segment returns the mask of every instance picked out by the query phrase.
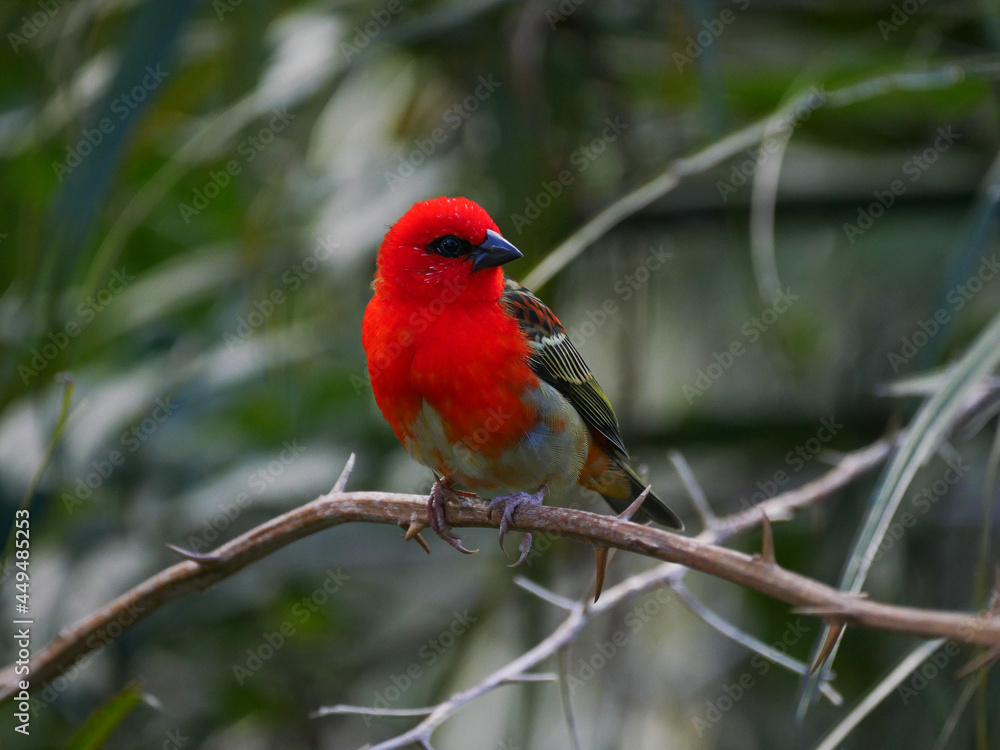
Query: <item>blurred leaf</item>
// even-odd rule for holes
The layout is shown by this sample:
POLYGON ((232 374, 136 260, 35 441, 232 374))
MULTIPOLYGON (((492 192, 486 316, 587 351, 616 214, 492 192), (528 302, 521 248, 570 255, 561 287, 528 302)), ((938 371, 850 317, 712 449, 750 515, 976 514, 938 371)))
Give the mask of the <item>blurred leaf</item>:
MULTIPOLYGON (((19 510, 25 510, 29 509, 37 491, 42 478, 51 460, 56 447, 64 431, 69 414, 75 383, 68 373, 61 376, 64 384, 62 400, 50 441, 39 465, 19 506, 19 510)), ((4 546, 2 557, 0 555, 0 570, 6 573, 8 561, 8 557, 11 552, 16 527, 13 521, 4 546)), ((0 578, 0 585, 5 578, 0 578)))
POLYGON ((87 246, 87 240, 97 221, 109 191, 112 187, 131 133, 142 120, 142 112, 154 102, 160 76, 170 76, 169 64, 177 41, 195 4, 192 0, 150 0, 138 6, 123 44, 121 62, 94 112, 101 114, 91 124, 91 130, 104 119, 111 124, 109 132, 96 131, 103 139, 91 158, 72 171, 53 198, 47 247, 49 272, 57 290, 66 286, 87 246), (114 105, 122 96, 138 88, 137 84, 153 74, 147 71, 156 71, 152 84, 143 84, 149 94, 135 100, 133 111, 121 121, 114 105), (109 116, 115 114, 114 122, 109 116))
MULTIPOLYGON (((959 361, 950 369, 940 390, 925 403, 913 420, 903 443, 884 472, 872 500, 870 510, 849 554, 840 582, 841 589, 855 594, 861 590, 878 549, 894 515, 915 474, 934 454, 983 379, 1000 364, 1000 314, 998 314, 959 361)), ((805 679, 798 709, 799 716, 804 715, 822 678, 828 677, 839 646, 839 640, 824 664, 805 679)), ((815 661, 829 630, 827 624, 811 656, 815 661)))
POLYGON ((107 700, 91 713, 85 722, 67 743, 66 750, 96 750, 102 747, 109 736, 143 700, 138 684, 132 681, 121 691, 107 700))
POLYGON ((939 638, 922 643, 906 655, 899 663, 884 679, 880 681, 864 696, 856 707, 835 726, 833 730, 816 746, 815 750, 835 750, 840 744, 866 716, 870 714, 888 695, 945 643, 947 639, 939 638))

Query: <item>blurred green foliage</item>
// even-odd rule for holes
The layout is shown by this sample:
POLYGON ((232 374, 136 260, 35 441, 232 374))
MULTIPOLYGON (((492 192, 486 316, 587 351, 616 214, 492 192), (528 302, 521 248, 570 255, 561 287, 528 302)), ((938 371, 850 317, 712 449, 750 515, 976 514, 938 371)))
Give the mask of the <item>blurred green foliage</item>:
MULTIPOLYGON (((379 415, 367 387, 359 330, 381 234, 415 201, 442 194, 463 194, 483 204, 527 258, 508 272, 520 277, 595 212, 684 156, 767 114, 811 85, 825 91, 905 70, 919 78, 953 62, 951 79, 882 92, 847 106, 821 107, 795 125, 777 187, 775 263, 795 303, 771 320, 751 261, 749 223, 755 153, 742 153, 698 175, 613 229, 539 291, 567 324, 611 397, 633 454, 646 463, 660 493, 699 525, 666 456, 669 447, 685 452, 718 514, 737 510, 784 471, 795 486, 820 473, 833 452, 860 447, 915 410, 916 400, 879 397, 879 385, 950 362, 997 312, 1000 281, 969 282, 997 250, 998 51, 1000 10, 996 0, 910 3, 704 2, 308 2, 37 0, 0 7, 0 515, 7 529, 49 445, 63 391, 55 375, 69 371, 76 385, 67 428, 32 499, 31 602, 36 650, 65 626, 175 560, 162 543, 208 548, 329 489, 352 450, 359 456, 351 488, 422 492, 432 477, 403 453, 379 415), (654 248, 671 255, 656 271, 640 272, 654 248), (926 336, 926 324, 942 309, 947 320, 926 336), (843 425, 818 442, 823 419, 843 425), (745 353, 721 365, 734 341, 745 353), (596 320, 607 299, 617 312, 596 320), (941 128, 958 136, 942 148, 941 128)), ((383 527, 343 527, 300 541, 199 597, 179 600, 106 644, 61 680, 39 690, 27 749, 63 746, 99 707, 135 679, 147 698, 108 738, 105 747, 354 748, 403 730, 409 719, 307 718, 311 710, 336 703, 427 706, 514 657, 552 630, 560 615, 515 586, 489 531, 466 533, 481 554, 465 559, 431 539, 432 557, 383 527), (435 647, 458 618, 472 623, 445 649, 435 647)), ((648 621, 574 696, 585 747, 807 747, 845 712, 824 703, 795 724, 796 678, 723 639, 674 602, 648 621), (733 702, 732 689, 747 674, 752 684, 733 702)), ((996 495, 988 478, 989 431, 954 445, 972 468, 875 566, 867 589, 874 597, 928 607, 973 609, 985 603, 975 577, 995 561, 996 495)), ((438 733, 438 748, 569 747, 556 688, 546 684, 507 688, 476 703, 438 733)), ((776 530, 779 562, 820 580, 836 580, 875 483, 872 476, 776 530)), ((972 654, 964 653, 914 695, 893 694, 843 746, 930 747, 963 688, 948 677, 972 654)), ((755 635, 804 659, 819 631, 818 623, 724 582, 693 575, 688 583, 705 603, 755 635)), ((883 634, 849 630, 836 665, 836 686, 851 706, 913 643, 883 634)), ((593 572, 590 550, 559 541, 524 574, 566 596, 582 595, 593 572)), ((1000 693, 994 676, 960 716, 950 747, 995 747, 1000 693)), ((629 620, 626 611, 587 630, 570 656, 571 673, 629 620)), ((614 581, 651 563, 619 555, 609 574, 614 581)), ((916 476, 914 491, 941 478, 937 459, 916 476)), ((0 606, 5 630, 14 592, 8 579, 0 606)), ((0 713, 4 744, 15 723, 7 706, 0 713)), ((737 544, 756 551, 761 541, 752 534, 737 544)))

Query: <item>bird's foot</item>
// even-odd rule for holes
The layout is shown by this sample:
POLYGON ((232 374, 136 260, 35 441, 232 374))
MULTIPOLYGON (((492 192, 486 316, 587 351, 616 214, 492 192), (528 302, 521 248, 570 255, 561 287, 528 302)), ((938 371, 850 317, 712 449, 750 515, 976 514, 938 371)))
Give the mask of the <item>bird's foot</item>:
MULTIPOLYGON (((543 487, 534 493, 518 492, 490 499, 489 510, 490 514, 497 508, 502 510, 500 525, 499 543, 502 550, 506 553, 504 546, 504 537, 509 530, 513 514, 517 508, 523 505, 542 505, 547 488, 543 487)), ((532 541, 532 533, 523 531, 523 536, 519 546, 520 555, 517 561, 507 567, 517 567, 523 563, 531 549, 532 541)))
POLYGON ((468 550, 462 543, 459 537, 452 532, 452 527, 448 524, 445 514, 445 504, 450 500, 458 502, 461 496, 472 497, 470 493, 461 492, 453 489, 452 482, 446 479, 439 479, 432 487, 427 504, 429 524, 433 531, 443 540, 461 552, 468 554, 473 554, 479 550, 468 550))

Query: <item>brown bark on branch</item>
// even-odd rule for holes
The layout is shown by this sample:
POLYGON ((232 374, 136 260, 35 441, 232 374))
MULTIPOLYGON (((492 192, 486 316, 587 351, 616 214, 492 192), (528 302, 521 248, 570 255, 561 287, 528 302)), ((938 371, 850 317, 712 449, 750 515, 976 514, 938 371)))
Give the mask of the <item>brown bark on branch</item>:
MULTIPOLYGON (((769 562, 704 541, 594 513, 547 506, 520 509, 515 516, 515 529, 574 539, 595 546, 617 548, 705 572, 755 590, 832 621, 924 637, 946 637, 957 642, 992 648, 1000 648, 1000 619, 996 615, 937 611, 884 604, 853 596, 769 562)), ((418 495, 334 491, 251 530, 197 560, 186 560, 153 576, 99 610, 62 630, 54 640, 31 658, 31 684, 33 689, 52 679, 103 642, 112 623, 122 631, 169 602, 196 591, 202 591, 291 542, 330 527, 349 522, 383 523, 408 528, 426 524, 426 498, 418 495)), ((718 541, 760 523, 765 514, 775 520, 790 517, 795 510, 828 494, 877 465, 890 451, 894 441, 887 439, 844 457, 840 464, 811 483, 761 504, 755 508, 721 520, 709 536, 718 541)), ((490 518, 485 503, 471 500, 461 506, 448 506, 448 519, 454 527, 497 527, 499 523, 490 518)), ((0 701, 9 699, 18 689, 13 664, 0 671, 0 701)))

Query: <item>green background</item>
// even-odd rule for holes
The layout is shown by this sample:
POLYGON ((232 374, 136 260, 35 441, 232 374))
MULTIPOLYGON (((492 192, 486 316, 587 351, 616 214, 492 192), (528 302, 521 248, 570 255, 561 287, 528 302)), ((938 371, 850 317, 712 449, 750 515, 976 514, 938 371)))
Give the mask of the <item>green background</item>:
MULTIPOLYGON (((1000 281, 968 285, 998 251, 1000 10, 995 0, 975 2, 436 2, 40 2, 0 7, 0 513, 6 530, 45 458, 69 371, 75 384, 65 430, 31 499, 31 608, 35 649, 68 624, 176 560, 163 543, 206 549, 329 490, 351 452, 358 454, 350 489, 424 493, 432 477, 399 447, 370 396, 359 330, 380 237, 413 202, 440 195, 464 195, 482 204, 526 257, 505 270, 522 279, 561 241, 596 213, 684 158, 765 116, 812 87, 825 95, 872 78, 907 73, 852 103, 827 101, 788 122, 774 217, 774 279, 751 244, 756 149, 741 149, 624 220, 535 290, 563 320, 615 405, 629 450, 695 533, 701 525, 667 454, 682 450, 720 516, 773 493, 777 475, 794 487, 821 473, 838 452, 863 447, 912 414, 918 399, 885 397, 883 385, 951 362, 997 312, 1000 281), (771 314, 777 287, 794 301, 771 314)), ((10 704, 0 709, 4 747, 63 747, 97 707, 135 679, 146 697, 110 732, 105 747, 354 748, 402 732, 411 719, 307 718, 320 705, 388 703, 395 708, 434 704, 528 649, 560 622, 563 614, 517 587, 490 529, 463 532, 479 555, 464 558, 432 537, 429 557, 390 527, 343 526, 297 542, 201 595, 180 599, 113 640, 39 700, 29 739, 14 735, 10 704)), ((758 748, 811 746, 915 644, 911 639, 849 629, 835 666, 845 708, 821 702, 798 724, 794 709, 798 679, 709 629, 684 607, 645 596, 587 627, 568 657, 584 748, 758 748), (592 675, 587 661, 618 633, 625 644, 592 675)), ((972 469, 923 512, 914 498, 947 468, 936 458, 918 475, 904 505, 917 519, 875 566, 866 589, 877 600, 969 611, 985 604, 977 578, 993 567, 983 515, 997 501, 987 471, 992 427, 952 444, 972 469)), ((473 704, 435 735, 436 748, 571 747, 555 685, 505 687, 473 704)), ((876 482, 874 473, 775 529, 778 559, 785 567, 835 583, 876 482)), ((964 688, 950 676, 975 654, 964 649, 914 696, 895 691, 842 746, 932 748, 964 688)), ((687 583, 703 602, 748 632, 805 660, 819 632, 817 621, 736 586, 695 574, 687 583)), ((591 550, 559 540, 520 573, 571 599, 583 595, 593 573, 591 550)), ((987 678, 960 716, 948 747, 994 747, 1000 735, 997 680, 987 678)), ((621 554, 608 572, 612 583, 653 563, 621 554)), ((6 634, 16 590, 5 581, 0 629, 6 634)), ((756 532, 734 542, 749 552, 761 548, 756 532)))

